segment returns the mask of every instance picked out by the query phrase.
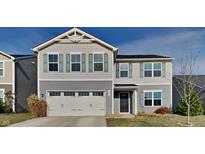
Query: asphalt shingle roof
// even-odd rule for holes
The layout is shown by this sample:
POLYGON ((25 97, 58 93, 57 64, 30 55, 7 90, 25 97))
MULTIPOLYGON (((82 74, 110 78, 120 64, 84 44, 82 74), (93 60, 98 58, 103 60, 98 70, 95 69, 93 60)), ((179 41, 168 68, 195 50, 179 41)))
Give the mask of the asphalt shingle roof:
POLYGON ((120 59, 135 58, 172 58, 170 57, 158 55, 117 55, 118 56, 115 58, 120 59))

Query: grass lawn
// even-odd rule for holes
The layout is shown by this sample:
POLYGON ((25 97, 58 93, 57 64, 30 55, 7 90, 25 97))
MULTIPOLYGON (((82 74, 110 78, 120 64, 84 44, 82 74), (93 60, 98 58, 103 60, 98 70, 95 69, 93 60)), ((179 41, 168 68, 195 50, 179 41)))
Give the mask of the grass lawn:
MULTIPOLYGON (((110 127, 179 127, 186 123, 187 117, 174 114, 170 114, 166 115, 139 115, 133 118, 127 119, 123 119, 107 118, 107 126, 110 127)), ((203 115, 199 116, 191 117, 191 122, 193 127, 205 127, 205 115, 203 115)))
POLYGON ((0 115, 0 127, 9 125, 10 124, 11 124, 27 120, 32 118, 32 115, 29 113, 12 113, 8 114, 2 113, 0 115))

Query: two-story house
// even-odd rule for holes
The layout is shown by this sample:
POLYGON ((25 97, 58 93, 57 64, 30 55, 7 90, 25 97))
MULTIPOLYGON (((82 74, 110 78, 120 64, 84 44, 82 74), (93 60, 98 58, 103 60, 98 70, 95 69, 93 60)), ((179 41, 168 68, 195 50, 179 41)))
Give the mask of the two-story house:
POLYGON ((85 115, 127 114, 136 114, 139 112, 152 112, 162 106, 172 107, 172 58, 163 56, 153 55, 117 55, 118 49, 115 47, 79 29, 74 28, 56 37, 33 48, 33 51, 37 54, 38 68, 38 75, 37 79, 38 87, 37 93, 40 98, 45 99, 48 103, 48 116, 62 116, 85 115))

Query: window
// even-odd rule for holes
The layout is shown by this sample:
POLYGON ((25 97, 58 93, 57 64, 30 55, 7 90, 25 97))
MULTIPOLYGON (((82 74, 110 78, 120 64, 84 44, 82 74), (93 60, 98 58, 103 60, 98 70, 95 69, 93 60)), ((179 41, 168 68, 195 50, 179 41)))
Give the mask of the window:
POLYGON ((105 94, 102 92, 93 92, 93 96, 103 96, 105 94))
POLYGON ((145 106, 152 106, 152 92, 145 92, 144 95, 144 99, 145 101, 144 100, 145 106))
POLYGON ((2 62, 0 62, 0 77, 4 76, 4 63, 2 62))
POLYGON ((52 91, 48 93, 50 94, 48 95, 53 96, 61 96, 61 92, 53 91, 52 91))
POLYGON ((103 54, 94 54, 94 71, 103 71, 104 67, 103 69, 103 54))
POLYGON ((120 73, 120 77, 128 77, 129 72, 128 74, 129 67, 128 63, 120 63, 119 67, 120 65, 119 69, 120 73))
POLYGON ((64 92, 64 96, 75 96, 75 92, 64 92))
POLYGON ((48 57, 49 68, 49 72, 58 72, 58 54, 49 54, 48 57))
POLYGON ((71 70, 74 72, 79 72, 81 69, 80 70, 81 66, 81 58, 80 54, 72 54, 71 57, 71 70))
POLYGON ((79 91, 78 96, 89 96, 89 92, 80 92, 79 91))
POLYGON ((3 102, 4 100, 4 90, 2 88, 0 91, 0 102, 3 102))
POLYGON ((152 63, 144 63, 144 77, 152 77, 152 63))
POLYGON ((144 63, 143 68, 144 66, 144 77, 161 77, 161 67, 162 67, 160 62, 156 62, 158 63, 144 63))
POLYGON ((154 63, 154 77, 161 77, 161 63, 154 63))
POLYGON ((144 92, 144 106, 161 106, 162 102, 162 96, 161 98, 162 92, 160 91, 151 91, 149 92, 144 92))

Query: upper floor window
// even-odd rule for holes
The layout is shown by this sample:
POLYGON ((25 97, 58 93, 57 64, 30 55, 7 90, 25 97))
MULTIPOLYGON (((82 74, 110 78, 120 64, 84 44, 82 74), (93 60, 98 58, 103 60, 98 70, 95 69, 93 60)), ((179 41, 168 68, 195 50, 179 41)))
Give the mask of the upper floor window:
POLYGON ((160 91, 146 91, 148 92, 144 92, 144 106, 161 106, 162 102, 162 92, 160 91))
POLYGON ((157 62, 153 63, 144 63, 143 67, 144 69, 144 77, 161 77, 162 65, 160 62, 157 62))
POLYGON ((59 61, 58 54, 49 54, 48 57, 48 62, 49 72, 58 72, 58 63, 59 61))
POLYGON ((2 62, 0 62, 0 77, 4 76, 4 63, 2 62))
POLYGON ((120 63, 119 67, 120 77, 128 77, 129 72, 127 71, 129 71, 129 67, 128 63, 120 63))
POLYGON ((71 57, 71 69, 73 72, 77 72, 81 71, 81 54, 72 54, 71 57))
POLYGON ((161 77, 161 70, 162 68, 161 63, 154 63, 154 77, 161 77))
POLYGON ((103 63, 104 65, 103 58, 103 54, 94 54, 94 71, 103 71, 104 70, 103 66, 104 68, 103 63))

